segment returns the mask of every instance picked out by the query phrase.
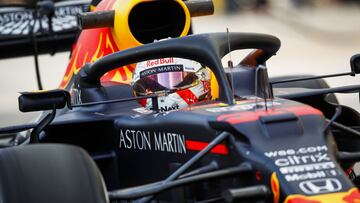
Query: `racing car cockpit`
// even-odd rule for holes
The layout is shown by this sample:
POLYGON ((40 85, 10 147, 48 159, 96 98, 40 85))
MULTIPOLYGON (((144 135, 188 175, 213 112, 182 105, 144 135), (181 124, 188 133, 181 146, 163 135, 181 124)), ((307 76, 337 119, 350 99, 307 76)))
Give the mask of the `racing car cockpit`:
MULTIPOLYGON (((203 85, 196 81, 194 76, 209 79, 213 73, 218 87, 218 94, 221 101, 234 103, 234 91, 231 89, 229 77, 241 77, 242 80, 237 79, 235 91, 240 96, 244 96, 246 90, 249 94, 254 95, 255 88, 264 90, 270 87, 264 87, 269 81, 260 82, 267 79, 265 73, 256 67, 262 64, 269 58, 276 53, 280 46, 280 43, 278 39, 268 35, 239 33, 220 33, 216 34, 206 34, 189 36, 181 38, 155 42, 151 45, 144 45, 140 47, 119 52, 106 56, 91 64, 87 64, 78 74, 78 82, 75 82, 81 90, 82 102, 94 102, 104 100, 108 100, 105 95, 101 81, 102 76, 118 67, 136 63, 139 69, 134 72, 134 89, 137 94, 144 96, 145 93, 152 93, 151 89, 146 90, 145 83, 154 82, 154 79, 150 80, 152 73, 163 70, 160 66, 152 65, 155 61, 166 58, 166 59, 179 58, 175 60, 183 60, 179 63, 185 68, 194 69, 202 72, 197 76, 191 73, 186 79, 186 85, 197 83, 203 85), (230 51, 226 48, 229 40, 234 50, 250 48, 259 49, 263 51, 263 55, 255 55, 253 60, 257 61, 257 66, 252 66, 238 65, 239 69, 230 70, 225 74, 220 59, 230 51), (255 82, 254 77, 242 77, 242 75, 247 76, 254 76, 258 74, 255 82), (186 66, 185 63, 195 63, 191 66, 186 66), (159 48, 155 51, 154 43, 159 48), (211 71, 211 74, 206 71, 207 70, 211 71), (207 53, 203 52, 207 49, 207 53), (149 65, 149 69, 145 66, 149 65), (93 96, 98 94, 98 97, 93 96)), ((169 87, 171 81, 161 81, 161 75, 155 79, 158 81, 156 86, 152 83, 154 90, 161 90, 159 83, 169 87)), ((201 87, 202 91, 210 87, 214 87, 210 80, 201 87)), ((178 85, 173 78, 172 91, 178 85)), ((180 68, 180 66, 171 66, 172 69, 180 68)), ((176 73, 170 76, 170 72, 167 77, 175 77, 176 73)), ((216 98, 216 93, 211 95, 216 98)), ((178 63, 174 61, 173 65, 178 63)), ((199 94, 197 97, 204 95, 199 94)), ((177 71, 169 71, 174 73, 177 71)))
MULTIPOLYGON (((151 60, 139 63, 137 63, 133 76, 133 80, 131 83, 135 96, 146 96, 154 94, 158 95, 157 101, 160 110, 172 110, 181 109, 198 102, 211 99, 211 71, 197 62, 180 58, 166 58, 151 60)), ((151 111, 152 105, 152 99, 144 99, 139 103, 151 111)))

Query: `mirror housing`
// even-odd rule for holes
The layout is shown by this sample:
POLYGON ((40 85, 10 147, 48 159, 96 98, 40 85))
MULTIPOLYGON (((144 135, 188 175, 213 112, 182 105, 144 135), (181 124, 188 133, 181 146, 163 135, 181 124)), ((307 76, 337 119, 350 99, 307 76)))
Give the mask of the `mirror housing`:
POLYGON ((28 92, 20 92, 21 96, 19 96, 18 100, 19 106, 19 110, 22 112, 28 112, 46 110, 53 110, 54 108, 59 109, 63 108, 66 106, 71 109, 71 97, 69 92, 65 90, 60 89, 57 89, 53 90, 46 91, 28 92))
POLYGON ((360 54, 355 54, 357 55, 352 56, 350 60, 351 70, 353 74, 354 77, 356 74, 360 74, 360 54))

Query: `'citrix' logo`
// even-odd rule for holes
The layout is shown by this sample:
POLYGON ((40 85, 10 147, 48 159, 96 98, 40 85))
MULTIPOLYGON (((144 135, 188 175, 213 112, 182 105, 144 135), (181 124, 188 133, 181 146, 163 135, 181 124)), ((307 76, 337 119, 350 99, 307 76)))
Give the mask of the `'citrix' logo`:
POLYGON ((308 155, 303 155, 299 156, 297 155, 289 156, 275 160, 275 165, 277 165, 279 167, 283 167, 288 166, 305 164, 312 163, 317 163, 321 162, 330 161, 330 157, 325 153, 316 153, 318 154, 308 155))

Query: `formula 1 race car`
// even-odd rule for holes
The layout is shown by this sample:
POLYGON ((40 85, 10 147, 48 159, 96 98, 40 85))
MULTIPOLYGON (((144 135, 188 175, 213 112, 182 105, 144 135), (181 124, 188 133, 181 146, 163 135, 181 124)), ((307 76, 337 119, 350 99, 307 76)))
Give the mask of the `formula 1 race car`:
POLYGON ((350 59, 351 72, 331 75, 296 78, 268 78, 266 63, 280 49, 280 40, 272 35, 249 33, 214 33, 189 35, 191 17, 213 14, 213 6, 211 0, 155 0, 102 0, 93 12, 81 14, 79 24, 84 28, 73 47, 70 63, 59 89, 47 91, 23 92, 19 98, 19 108, 22 112, 43 111, 41 115, 34 123, 1 128, 0 171, 0 197, 2 202, 261 202, 312 203, 354 203, 360 201, 359 181, 354 165, 360 158, 360 116, 358 112, 337 102, 334 93, 359 94, 360 85, 328 88, 322 78, 349 75, 354 76, 360 72, 360 55, 355 55, 350 59), (237 65, 230 60, 227 67, 223 67, 221 60, 226 54, 241 49, 255 49, 237 65), (184 102, 177 105, 165 105, 167 96, 176 94, 184 102), (161 80, 163 75, 171 76, 172 85, 161 80), (179 82, 175 82, 179 72, 183 73, 179 82), (305 88, 311 83, 316 84, 312 88, 305 88), (199 88, 205 94, 196 94, 199 88))

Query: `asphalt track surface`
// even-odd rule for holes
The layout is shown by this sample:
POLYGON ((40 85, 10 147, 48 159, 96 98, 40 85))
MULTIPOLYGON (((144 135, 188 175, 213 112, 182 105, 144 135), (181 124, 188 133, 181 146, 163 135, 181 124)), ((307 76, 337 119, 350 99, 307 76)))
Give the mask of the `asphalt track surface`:
MULTIPOLYGON (((282 42, 282 48, 267 64, 270 76, 297 75, 311 74, 316 75, 343 72, 349 72, 349 60, 352 55, 360 52, 360 7, 354 7, 339 8, 335 7, 326 7, 315 10, 310 9, 299 11, 293 11, 278 7, 267 12, 250 13, 246 12, 230 16, 219 15, 194 19, 193 24, 195 33, 214 32, 225 32, 227 27, 232 32, 254 32, 272 34, 280 38, 282 42)), ((0 126, 29 122, 37 113, 22 113, 18 111, 17 100, 18 92, 35 90, 37 88, 35 79, 34 62, 32 57, 0 60, 0 126)), ((46 89, 52 89, 57 87, 61 80, 67 65, 69 53, 60 53, 52 57, 44 55, 39 58, 43 84, 46 89)), ((342 85, 360 84, 359 76, 355 77, 344 77, 327 80, 330 85, 334 87, 342 85)), ((360 109, 358 95, 340 95, 339 99, 341 103, 349 105, 358 110, 360 109)), ((246 52, 237 52, 231 56, 236 64, 246 52)))

